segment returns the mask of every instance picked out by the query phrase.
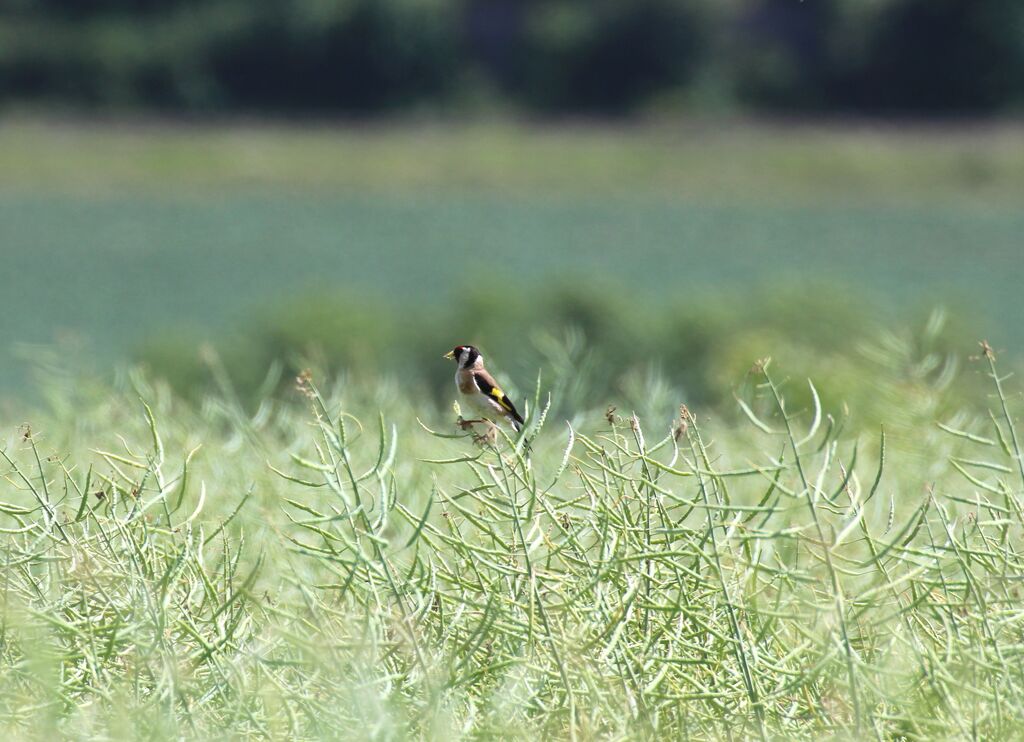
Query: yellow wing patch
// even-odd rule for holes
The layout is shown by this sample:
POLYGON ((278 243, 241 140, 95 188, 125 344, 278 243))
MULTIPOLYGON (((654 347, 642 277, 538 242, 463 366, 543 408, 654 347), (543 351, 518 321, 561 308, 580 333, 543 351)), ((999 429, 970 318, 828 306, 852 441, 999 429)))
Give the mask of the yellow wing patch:
POLYGON ((505 394, 498 386, 494 384, 485 376, 479 373, 473 375, 473 379, 477 387, 483 394, 497 402, 506 411, 514 415, 518 415, 512 403, 506 398, 505 394))
POLYGON ((509 412, 513 412, 513 407, 507 400, 503 391, 500 388, 494 387, 490 390, 490 396, 497 400, 501 406, 509 412))

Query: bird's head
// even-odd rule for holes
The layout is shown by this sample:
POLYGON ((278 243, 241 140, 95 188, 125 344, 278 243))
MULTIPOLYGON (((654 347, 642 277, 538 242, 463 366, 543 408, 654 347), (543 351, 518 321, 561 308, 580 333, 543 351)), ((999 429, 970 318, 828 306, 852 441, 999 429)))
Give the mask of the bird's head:
POLYGON ((454 348, 443 357, 450 360, 455 360, 461 369, 465 369, 475 367, 482 365, 482 356, 476 347, 468 345, 459 345, 454 348))

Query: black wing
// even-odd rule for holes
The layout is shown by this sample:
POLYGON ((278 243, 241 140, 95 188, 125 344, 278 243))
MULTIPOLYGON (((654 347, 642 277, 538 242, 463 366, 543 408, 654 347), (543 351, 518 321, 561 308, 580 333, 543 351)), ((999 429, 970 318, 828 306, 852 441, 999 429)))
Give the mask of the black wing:
POLYGON ((517 429, 525 423, 520 414, 511 401, 500 388, 490 382, 488 378, 483 374, 474 372, 473 377, 474 381, 482 393, 496 401, 510 414, 512 418, 517 424, 517 429))

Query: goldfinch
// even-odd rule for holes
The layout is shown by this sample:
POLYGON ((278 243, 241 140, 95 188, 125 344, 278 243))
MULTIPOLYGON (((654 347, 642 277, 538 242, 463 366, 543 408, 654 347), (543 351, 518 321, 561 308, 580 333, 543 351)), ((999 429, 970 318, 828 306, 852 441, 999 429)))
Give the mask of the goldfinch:
POLYGON ((520 431, 525 422, 511 401, 484 367, 483 357, 476 347, 460 344, 443 357, 457 362, 455 381, 461 400, 484 419, 464 422, 466 423, 503 420, 512 426, 515 431, 520 431))

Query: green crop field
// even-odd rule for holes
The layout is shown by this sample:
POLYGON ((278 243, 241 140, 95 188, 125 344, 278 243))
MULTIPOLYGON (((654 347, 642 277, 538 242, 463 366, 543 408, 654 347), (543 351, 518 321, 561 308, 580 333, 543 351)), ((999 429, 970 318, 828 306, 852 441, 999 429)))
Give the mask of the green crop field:
POLYGON ((193 407, 136 373, 117 387, 52 387, 50 409, 4 437, 3 560, 0 726, 7 736, 84 738, 503 738, 752 738, 1007 739, 1024 734, 1024 679, 1020 674, 1022 491, 1019 383, 990 382, 992 406, 938 416, 948 384, 919 375, 938 361, 903 347, 873 379, 906 445, 892 447, 888 431, 852 435, 840 417, 785 404, 787 392, 810 388, 770 365, 753 369, 740 393, 747 412, 741 425, 677 407, 672 395, 648 397, 649 416, 595 410, 574 415, 571 427, 546 413, 546 394, 530 400, 529 448, 499 437, 495 448, 456 431, 453 413, 417 402, 388 384, 328 384, 324 393, 305 378, 286 400, 267 401, 254 416, 223 395, 193 407))
POLYGON ((1021 594, 1024 479, 1019 295, 1024 214, 1024 132, 1017 126, 959 128, 737 125, 379 127, 12 122, 0 126, 0 292, 0 385, 0 730, 7 739, 173 739, 1009 739, 1024 736, 1021 594), (529 423, 522 439, 460 431, 445 351, 462 341, 479 342, 529 423))

